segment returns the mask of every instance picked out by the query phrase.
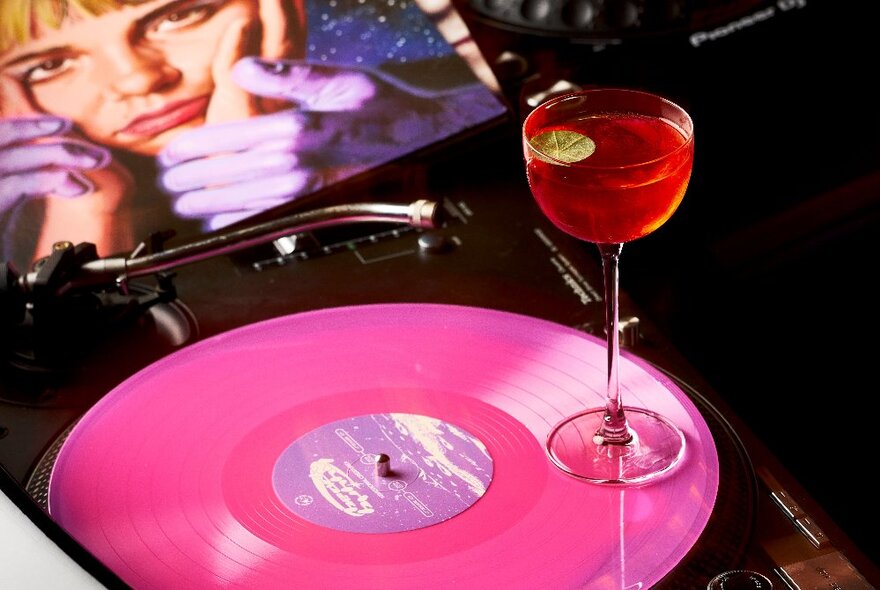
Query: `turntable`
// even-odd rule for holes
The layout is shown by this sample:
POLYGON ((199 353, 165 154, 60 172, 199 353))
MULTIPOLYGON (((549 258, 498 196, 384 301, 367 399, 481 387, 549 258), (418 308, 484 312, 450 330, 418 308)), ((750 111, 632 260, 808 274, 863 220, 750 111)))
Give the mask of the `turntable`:
POLYGON ((127 584, 136 587, 271 587, 295 580, 297 587, 493 587, 624 587, 637 581, 658 588, 705 587, 718 575, 781 582, 780 576, 805 579, 798 571, 815 560, 846 588, 871 588, 857 550, 837 541, 833 525, 736 420, 644 318, 638 320, 630 303, 625 371, 686 421, 692 451, 677 476, 639 490, 613 491, 586 486, 551 470, 540 441, 553 421, 584 397, 595 399, 602 387, 596 259, 542 222, 518 180, 507 181, 509 191, 485 191, 504 179, 488 177, 452 191, 442 170, 432 188, 446 213, 436 228, 420 228, 370 225, 368 235, 312 232, 313 255, 270 259, 257 251, 247 264, 233 257, 211 258, 177 271, 174 298, 139 323, 127 326, 66 375, 66 386, 43 388, 37 397, 5 387, 3 465, 27 490, 44 530, 71 534, 72 554, 106 585, 127 584), (235 275, 236 300, 219 302, 214 294, 235 275), (506 259, 518 261, 511 273, 500 272, 506 259), (126 367, 130 374, 120 378, 111 363, 126 367), (432 469, 412 467, 429 455, 432 469), (376 458, 388 457, 384 477, 376 458), (327 278, 344 270, 346 282, 327 278))
MULTIPOLYGON (((404 182, 338 186, 322 193, 329 202, 349 200, 339 208, 304 207, 286 218, 249 225, 218 240, 180 245, 153 243, 139 265, 126 258, 101 258, 85 245, 61 245, 43 271, 84 296, 58 300, 28 299, 52 281, 7 270, 3 304, 19 337, 2 339, 7 356, 0 393, 0 457, 4 493, 33 526, 22 536, 46 538, 49 554, 73 587, 196 588, 708 588, 871 589, 880 581, 877 569, 624 293, 623 370, 635 404, 652 395, 686 428, 689 452, 680 468, 654 485, 627 489, 586 485, 551 468, 542 444, 549 429, 566 412, 601 398, 603 383, 601 272, 593 253, 558 232, 537 212, 522 179, 509 173, 519 162, 514 130, 504 125, 470 145, 494 156, 478 165, 467 148, 433 161, 404 182), (38 305, 57 306, 52 324, 36 327, 20 320, 38 305), (351 206, 353 190, 370 204, 351 206), (127 267, 125 285, 113 280, 127 267)), ((51 579, 39 563, 25 561, 33 571, 16 570, 17 580, 51 579)))

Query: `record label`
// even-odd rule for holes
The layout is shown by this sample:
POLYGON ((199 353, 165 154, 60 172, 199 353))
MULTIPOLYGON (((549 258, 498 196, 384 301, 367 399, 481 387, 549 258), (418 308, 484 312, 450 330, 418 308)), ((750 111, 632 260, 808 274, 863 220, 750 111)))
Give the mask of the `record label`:
POLYGON ((491 479, 492 462, 485 446, 463 429, 438 419, 414 414, 385 414, 356 416, 321 426, 298 439, 283 451, 273 471, 274 489, 283 503, 294 513, 313 523, 342 531, 369 533, 399 532, 436 524, 465 510, 484 495, 491 479))

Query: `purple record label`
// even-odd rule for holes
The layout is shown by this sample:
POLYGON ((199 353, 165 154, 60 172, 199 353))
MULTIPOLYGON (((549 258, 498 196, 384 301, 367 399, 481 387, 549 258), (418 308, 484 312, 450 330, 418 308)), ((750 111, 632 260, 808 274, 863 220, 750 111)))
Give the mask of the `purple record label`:
POLYGON ((351 417, 319 427, 296 440, 282 452, 273 469, 273 483, 276 494, 291 511, 312 523, 347 532, 384 533, 412 530, 442 522, 466 510, 484 495, 492 479, 493 461, 484 444, 471 434, 448 422, 422 415, 398 413, 383 413, 351 417))

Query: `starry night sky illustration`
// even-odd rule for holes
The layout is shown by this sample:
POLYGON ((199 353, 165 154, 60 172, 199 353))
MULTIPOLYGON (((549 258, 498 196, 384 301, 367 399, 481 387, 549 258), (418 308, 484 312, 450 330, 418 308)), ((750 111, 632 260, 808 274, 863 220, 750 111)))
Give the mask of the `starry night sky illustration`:
POLYGON ((454 51, 414 2, 405 0, 308 0, 308 51, 311 58, 330 63, 343 63, 373 66, 388 62, 404 62, 446 56, 454 51))

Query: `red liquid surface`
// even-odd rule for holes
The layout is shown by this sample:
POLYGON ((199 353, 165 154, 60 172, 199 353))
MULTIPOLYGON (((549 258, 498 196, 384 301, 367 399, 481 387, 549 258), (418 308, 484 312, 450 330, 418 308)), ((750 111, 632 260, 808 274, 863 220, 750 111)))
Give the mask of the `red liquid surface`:
POLYGON ((581 161, 570 163, 560 162, 539 154, 528 143, 525 147, 527 175, 531 190, 539 206, 547 217, 562 230, 578 238, 595 243, 621 243, 631 241, 653 232, 670 218, 682 200, 690 178, 693 161, 693 142, 688 143, 683 131, 664 119, 627 113, 602 113, 579 119, 573 119, 541 127, 539 118, 526 132, 529 139, 552 130, 572 131, 588 136, 595 144, 595 151, 581 161))

